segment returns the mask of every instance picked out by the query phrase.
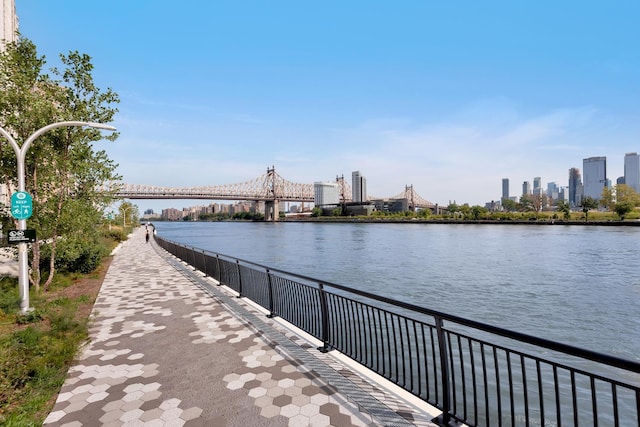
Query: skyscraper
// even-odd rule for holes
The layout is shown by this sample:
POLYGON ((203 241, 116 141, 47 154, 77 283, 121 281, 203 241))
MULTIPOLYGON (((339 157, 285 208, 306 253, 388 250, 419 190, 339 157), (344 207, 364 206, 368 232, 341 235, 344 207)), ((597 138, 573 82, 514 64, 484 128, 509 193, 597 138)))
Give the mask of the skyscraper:
POLYGON ((576 206, 580 205, 582 194, 577 190, 582 187, 581 174, 579 168, 569 168, 569 181, 568 185, 569 191, 569 202, 571 206, 576 206))
POLYGON ((640 157, 636 152, 625 154, 624 163, 624 180, 625 184, 633 188, 636 192, 640 193, 640 157))
POLYGON ((602 196, 602 190, 607 186, 606 165, 606 157, 602 156, 597 157, 592 157, 583 159, 584 187, 584 195, 585 197, 589 196, 595 200, 599 200, 602 196))
POLYGON ((534 177, 533 182, 533 190, 535 191, 542 188, 541 179, 541 177, 534 177))
POLYGON ((507 178, 503 178, 502 181, 502 200, 508 200, 509 198, 509 179, 507 178))
POLYGON ((522 195, 531 195, 532 193, 531 185, 529 181, 524 181, 522 187, 522 195))
POLYGON ((18 19, 16 13, 15 0, 0 0, 0 12, 1 16, 0 25, 0 51, 4 51, 6 43, 10 43, 16 41, 18 28, 18 19))
POLYGON ((365 177, 361 175, 359 171, 353 171, 352 174, 352 198, 353 202, 357 202, 361 203, 363 202, 367 202, 367 198, 366 179, 365 177))

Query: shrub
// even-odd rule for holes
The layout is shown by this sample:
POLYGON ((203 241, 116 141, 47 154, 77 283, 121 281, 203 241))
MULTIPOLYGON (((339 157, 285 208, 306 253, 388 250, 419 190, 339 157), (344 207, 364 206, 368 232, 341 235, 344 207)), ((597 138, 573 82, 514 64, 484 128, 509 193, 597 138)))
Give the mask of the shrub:
MULTIPOLYGON (((55 262, 56 269, 72 273, 76 272, 86 274, 91 272, 99 266, 103 257, 107 255, 107 249, 99 238, 91 237, 72 236, 60 239, 57 243, 55 262)), ((47 269, 49 265, 51 257, 51 246, 43 247, 41 258, 41 268, 47 269)))

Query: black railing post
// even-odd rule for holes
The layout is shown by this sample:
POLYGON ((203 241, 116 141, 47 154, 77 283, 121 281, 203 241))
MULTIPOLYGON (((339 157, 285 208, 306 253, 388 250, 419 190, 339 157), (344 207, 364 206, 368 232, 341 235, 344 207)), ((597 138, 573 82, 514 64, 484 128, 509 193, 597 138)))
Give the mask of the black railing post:
POLYGON ((216 274, 214 274, 214 280, 215 278, 218 282, 218 286, 222 286, 221 277, 220 263, 219 254, 216 254, 216 274))
POLYGON ((329 320, 327 300, 325 291, 322 283, 319 283, 320 304, 322 324, 322 332, 321 332, 323 344, 322 346, 317 348, 323 353, 328 352, 329 326, 329 320))
POLYGON ((239 260, 236 260, 237 271, 238 277, 238 294, 237 298, 241 298, 242 296, 242 282, 240 265, 239 260))
POLYGON ((451 419, 450 411, 451 407, 450 400, 450 387, 449 380, 448 359, 446 347, 445 336, 443 328, 443 319, 438 316, 434 316, 439 350, 442 391, 442 414, 434 419, 433 421, 442 426, 449 426, 451 419))
POLYGON ((274 304, 273 298, 272 277, 272 276, 269 269, 267 267, 266 271, 268 282, 268 309, 270 313, 266 317, 271 318, 275 317, 274 308, 273 310, 274 304))

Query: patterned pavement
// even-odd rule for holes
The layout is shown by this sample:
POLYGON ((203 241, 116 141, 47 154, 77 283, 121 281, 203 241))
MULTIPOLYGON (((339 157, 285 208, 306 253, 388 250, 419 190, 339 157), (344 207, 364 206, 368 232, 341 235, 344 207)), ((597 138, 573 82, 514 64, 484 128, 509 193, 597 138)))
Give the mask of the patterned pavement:
POLYGON ((144 229, 138 229, 116 252, 93 309, 89 341, 70 370, 52 411, 44 422, 44 426, 242 426, 433 426, 430 420, 439 414, 437 410, 408 396, 401 396, 391 385, 372 381, 372 377, 332 352, 322 354, 315 348, 319 345, 276 319, 268 319, 264 312, 172 257, 152 242, 145 243, 144 229))

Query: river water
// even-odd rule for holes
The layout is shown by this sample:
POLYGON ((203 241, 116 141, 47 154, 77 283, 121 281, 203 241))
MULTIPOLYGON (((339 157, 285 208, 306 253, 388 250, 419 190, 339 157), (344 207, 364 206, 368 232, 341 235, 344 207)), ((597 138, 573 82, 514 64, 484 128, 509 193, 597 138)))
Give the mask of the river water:
POLYGON ((363 290, 505 328, 636 361, 640 361, 640 227, 497 225, 404 223, 400 224, 370 223, 328 223, 160 222, 154 224, 160 235, 170 240, 303 275, 363 290))

